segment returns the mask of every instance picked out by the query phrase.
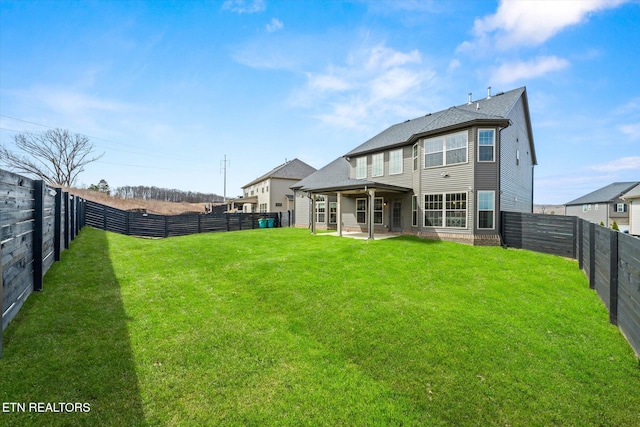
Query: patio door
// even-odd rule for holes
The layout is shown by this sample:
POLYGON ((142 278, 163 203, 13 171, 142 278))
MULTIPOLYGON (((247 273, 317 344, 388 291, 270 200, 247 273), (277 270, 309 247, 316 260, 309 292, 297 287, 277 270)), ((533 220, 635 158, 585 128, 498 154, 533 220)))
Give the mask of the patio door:
POLYGON ((396 232, 401 231, 402 227, 401 214, 402 210, 401 209, 402 204, 401 200, 393 200, 391 208, 391 231, 396 232))

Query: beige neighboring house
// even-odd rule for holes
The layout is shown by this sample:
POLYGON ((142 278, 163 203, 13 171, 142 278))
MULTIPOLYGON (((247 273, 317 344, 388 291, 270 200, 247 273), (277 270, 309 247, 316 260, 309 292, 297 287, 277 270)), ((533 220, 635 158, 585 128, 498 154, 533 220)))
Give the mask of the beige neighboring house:
POLYGON ((623 200, 628 203, 629 225, 629 233, 636 236, 640 237, 640 183, 633 188, 622 196, 623 200))
POLYGON ((629 208, 627 200, 623 200, 623 196, 639 185, 640 182, 615 182, 567 203, 566 206, 566 216, 575 216, 597 224, 601 223, 610 229, 615 221, 620 231, 624 232, 629 230, 629 208))
POLYGON ((292 211, 294 208, 293 192, 290 187, 309 175, 316 171, 316 169, 302 161, 296 158, 276 167, 267 173, 252 181, 242 187, 243 192, 243 196, 229 201, 229 211, 241 211, 246 213, 257 212, 281 212, 292 211))

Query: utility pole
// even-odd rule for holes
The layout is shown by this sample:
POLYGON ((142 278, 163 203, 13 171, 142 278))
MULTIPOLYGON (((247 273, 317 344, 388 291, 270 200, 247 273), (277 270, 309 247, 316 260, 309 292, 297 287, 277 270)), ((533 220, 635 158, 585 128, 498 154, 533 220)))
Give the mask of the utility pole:
POLYGON ((227 156, 225 155, 223 160, 220 161, 221 165, 221 174, 224 170, 224 193, 223 193, 225 208, 227 204, 226 191, 226 184, 227 166, 231 163, 229 162, 231 161, 227 160, 227 156))

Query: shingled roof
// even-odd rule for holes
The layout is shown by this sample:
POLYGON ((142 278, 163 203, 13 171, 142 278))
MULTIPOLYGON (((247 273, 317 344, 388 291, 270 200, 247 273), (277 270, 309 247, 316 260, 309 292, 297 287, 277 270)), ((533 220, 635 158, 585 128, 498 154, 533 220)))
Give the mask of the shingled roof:
POLYGON ((620 197, 636 186, 640 183, 640 182, 616 182, 594 191, 588 194, 566 203, 567 206, 574 205, 578 205, 598 203, 609 203, 620 197))
MULTIPOLYGON (((440 132, 457 126, 474 122, 494 122, 504 121, 504 126, 509 125, 505 118, 518 100, 527 90, 523 87, 506 92, 501 93, 485 98, 413 119, 392 126, 350 151, 346 156, 360 155, 411 143, 419 138, 427 136, 431 133, 440 132)), ((533 137, 529 135, 531 142, 533 137)))
POLYGON ((278 166, 267 173, 254 180, 242 187, 243 189, 269 178, 277 178, 295 180, 300 180, 308 176, 316 171, 315 168, 296 158, 295 159, 288 161, 283 164, 278 166))

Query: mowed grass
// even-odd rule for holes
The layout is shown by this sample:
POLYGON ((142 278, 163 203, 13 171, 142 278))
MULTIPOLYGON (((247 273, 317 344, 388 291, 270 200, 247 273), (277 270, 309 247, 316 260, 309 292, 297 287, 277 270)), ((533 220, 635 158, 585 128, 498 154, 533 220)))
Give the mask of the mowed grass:
POLYGON ((272 229, 198 235, 160 240, 137 239, 86 228, 45 278, 44 292, 32 295, 3 336, 4 354, 0 362, 0 397, 3 402, 88 402, 90 413, 0 413, 1 425, 379 425, 640 426, 640 368, 634 354, 616 327, 608 323, 608 313, 573 260, 525 251, 475 247, 403 237, 373 242, 310 234, 306 229, 272 229))

